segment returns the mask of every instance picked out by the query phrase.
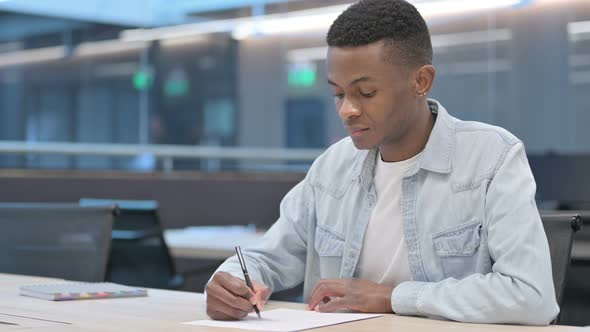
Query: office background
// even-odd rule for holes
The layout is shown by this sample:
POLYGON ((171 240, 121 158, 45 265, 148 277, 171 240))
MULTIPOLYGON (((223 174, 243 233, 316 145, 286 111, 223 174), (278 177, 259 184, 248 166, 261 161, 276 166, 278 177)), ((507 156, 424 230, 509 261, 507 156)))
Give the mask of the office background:
MULTIPOLYGON (((163 228, 177 228, 194 225, 253 224, 262 229, 269 227, 278 215, 279 200, 302 177, 316 155, 346 135, 336 113, 325 75, 325 34, 332 20, 352 1, 332 0, 122 0, 0 0, 0 185, 1 202, 75 202, 85 197, 158 201, 163 228)), ((538 206, 548 209, 587 209, 590 203, 590 8, 589 0, 413 0, 426 19, 431 31, 437 76, 431 97, 440 100, 451 114, 465 120, 481 121, 505 127, 523 140, 538 184, 538 206)), ((189 290, 202 290, 203 277, 187 285, 189 290)), ((194 262, 177 261, 181 269, 194 270, 194 262)), ((574 274, 584 280, 590 272, 574 274)))
MULTIPOLYGON (((345 135, 334 109, 331 93, 326 85, 324 34, 332 19, 349 1, 332 0, 266 1, 247 0, 205 1, 187 1, 133 0, 121 2, 102 0, 67 1, 0 0, 0 138, 4 141, 127 144, 165 144, 214 147, 325 148, 345 135)), ((416 1, 430 25, 438 75, 431 97, 441 100, 452 114, 467 120, 478 120, 505 127, 523 139, 531 156, 556 155, 585 155, 590 153, 588 124, 590 99, 590 7, 586 1, 472 1, 470 5, 460 1, 416 1)), ((12 155, 4 152, 0 160, 2 168, 49 169, 156 170, 163 168, 161 161, 148 153, 131 158, 107 156, 12 155)), ((234 171, 305 170, 294 163, 252 163, 212 160, 184 160, 179 157, 172 168, 180 170, 234 171)))

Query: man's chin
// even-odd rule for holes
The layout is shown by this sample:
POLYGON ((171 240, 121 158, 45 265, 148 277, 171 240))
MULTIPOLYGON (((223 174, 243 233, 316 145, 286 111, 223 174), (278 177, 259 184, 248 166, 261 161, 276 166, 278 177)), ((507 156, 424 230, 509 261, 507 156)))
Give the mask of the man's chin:
POLYGON ((351 137, 353 143, 355 147, 359 150, 369 150, 375 147, 377 145, 375 144, 371 144, 362 140, 356 139, 353 137, 351 137))

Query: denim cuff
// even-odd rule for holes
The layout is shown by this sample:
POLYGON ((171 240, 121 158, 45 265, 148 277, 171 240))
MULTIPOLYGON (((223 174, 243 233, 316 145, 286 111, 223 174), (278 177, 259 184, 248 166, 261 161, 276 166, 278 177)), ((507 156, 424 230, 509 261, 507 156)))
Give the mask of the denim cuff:
POLYGON ((421 294, 428 285, 429 283, 425 282, 410 281, 404 282, 395 287, 391 297, 391 303, 394 313, 401 315, 413 315, 418 316, 422 315, 419 309, 421 302, 421 294))

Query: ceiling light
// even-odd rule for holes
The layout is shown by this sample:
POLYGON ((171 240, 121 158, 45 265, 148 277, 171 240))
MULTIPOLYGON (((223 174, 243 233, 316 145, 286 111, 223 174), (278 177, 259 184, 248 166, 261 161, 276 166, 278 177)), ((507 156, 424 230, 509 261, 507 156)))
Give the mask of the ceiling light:
MULTIPOLYGON (((252 36, 307 32, 314 31, 326 32, 331 24, 349 5, 340 5, 278 14, 223 20, 150 29, 140 29, 123 31, 120 37, 124 40, 152 40, 184 37, 197 34, 203 34, 223 32, 231 32, 233 37, 237 39, 242 39, 252 36)), ((461 15, 521 5, 525 0, 442 0, 438 1, 412 1, 426 19, 434 17, 449 15, 461 15)))

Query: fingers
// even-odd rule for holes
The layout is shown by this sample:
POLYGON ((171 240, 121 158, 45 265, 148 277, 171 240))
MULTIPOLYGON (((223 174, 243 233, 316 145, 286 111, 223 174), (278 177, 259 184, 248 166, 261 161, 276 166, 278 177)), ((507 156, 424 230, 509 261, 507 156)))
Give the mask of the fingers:
POLYGON ((339 298, 331 299, 329 302, 325 303, 321 303, 317 305, 314 309, 315 311, 328 313, 326 312, 333 312, 340 309, 353 309, 349 307, 351 306, 350 305, 347 297, 341 297, 343 298, 339 298))
POLYGON ((269 288, 265 285, 257 282, 256 281, 252 281, 252 284, 255 292, 261 296, 263 296, 262 299, 266 300, 270 294, 271 292, 269 288))
POLYGON ((222 320, 227 321, 236 320, 236 319, 223 313, 219 311, 210 310, 208 307, 207 311, 207 315, 211 318, 215 320, 222 320))
POLYGON ((343 280, 334 280, 327 279, 323 280, 320 280, 313 290, 311 295, 308 301, 308 307, 311 311, 317 305, 326 297, 333 297, 331 296, 341 297, 345 296, 346 292, 343 280))
POLYGON ((253 303, 256 303, 257 296, 248 288, 244 281, 229 274, 224 272, 220 272, 215 274, 206 287, 207 297, 207 313, 212 319, 233 320, 240 319, 246 316, 249 312, 253 310, 253 303))
POLYGON ((249 300, 252 304, 256 304, 256 298, 255 294, 247 285, 243 280, 236 277, 228 273, 224 272, 219 272, 214 275, 212 280, 219 285, 230 292, 235 295, 249 300))
POLYGON ((266 291, 264 290, 260 290, 256 292, 257 299, 257 303, 256 304, 261 311, 264 307, 266 303, 266 298, 267 300, 269 293, 270 295, 270 290, 266 291))
POLYGON ((318 310, 318 306, 322 303, 321 302, 326 303, 330 302, 333 299, 328 296, 326 296, 319 302, 321 303, 319 304, 318 304, 314 307, 312 308, 309 304, 308 307, 309 305, 308 309, 310 310, 314 310, 316 311, 318 310))
POLYGON ((216 283, 209 283, 207 291, 208 296, 214 297, 229 306, 242 311, 249 312, 253 310, 253 306, 251 302, 241 297, 235 295, 231 293, 220 285, 216 283))
POLYGON ((252 280, 253 287, 255 291, 257 298, 257 305, 260 310, 262 310, 265 304, 268 297, 269 297, 271 293, 270 289, 266 286, 257 282, 253 281, 252 280))
POLYGON ((255 294, 247 285, 243 280, 228 274, 231 278, 227 279, 227 284, 228 290, 234 294, 250 300, 254 305, 255 303, 253 299, 256 299, 255 294))
POLYGON ((207 315, 213 319, 220 320, 238 320, 246 317, 248 313, 244 311, 229 306, 225 303, 218 299, 214 297, 210 297, 208 293, 207 300, 207 315))

